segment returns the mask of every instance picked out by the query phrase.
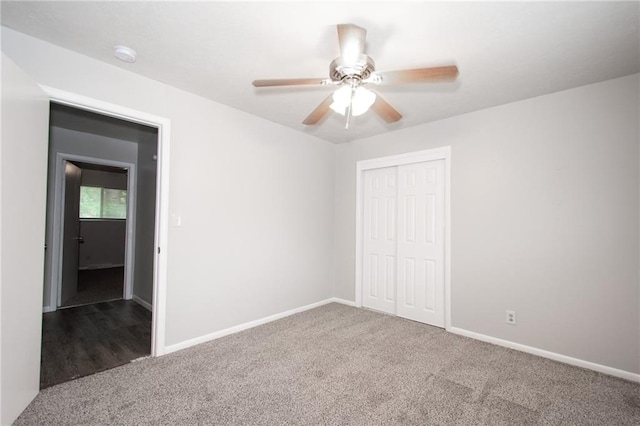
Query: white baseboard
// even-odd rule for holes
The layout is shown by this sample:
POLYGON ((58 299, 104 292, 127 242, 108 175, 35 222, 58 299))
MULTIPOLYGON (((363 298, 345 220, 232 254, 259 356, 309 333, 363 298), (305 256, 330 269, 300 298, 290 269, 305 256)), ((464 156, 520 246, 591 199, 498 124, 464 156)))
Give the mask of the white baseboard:
POLYGON ((126 265, 122 264, 91 264, 93 265, 88 265, 80 267, 78 267, 78 270, 90 270, 103 269, 107 269, 119 267, 123 267, 126 265))
POLYGON ((146 301, 142 299, 136 295, 132 295, 132 300, 148 310, 152 312, 152 305, 146 301))
POLYGON ((213 340, 232 334, 274 321, 298 313, 302 312, 337 301, 336 298, 330 298, 325 300, 283 312, 235 326, 202 336, 175 344, 166 346, 164 354, 170 353, 213 340))
POLYGON ((455 327, 450 327, 447 331, 456 334, 482 341, 513 349, 557 361, 579 367, 595 371, 635 382, 640 382, 640 374, 614 368, 576 358, 521 344, 513 342, 455 327))
POLYGON ((56 311, 56 308, 52 308, 51 306, 44 306, 43 309, 43 313, 47 313, 56 311))
POLYGON ((332 302, 339 303, 345 305, 353 307, 357 307, 356 306, 355 302, 340 298, 336 297, 332 297, 334 298, 329 299, 331 303, 332 302))

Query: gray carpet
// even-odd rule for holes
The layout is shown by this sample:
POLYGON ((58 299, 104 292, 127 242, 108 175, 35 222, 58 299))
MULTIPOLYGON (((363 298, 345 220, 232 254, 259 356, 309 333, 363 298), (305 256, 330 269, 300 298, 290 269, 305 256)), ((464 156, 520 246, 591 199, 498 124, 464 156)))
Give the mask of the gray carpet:
POLYGON ((546 424, 640 425, 640 385, 623 380, 444 332, 440 329, 385 315, 335 304, 331 304, 159 358, 150 358, 43 390, 17 421, 15 425, 92 425, 99 424, 136 425, 193 425, 198 424, 277 425, 288 424, 305 425, 334 424, 338 425, 417 424, 501 425, 546 424))

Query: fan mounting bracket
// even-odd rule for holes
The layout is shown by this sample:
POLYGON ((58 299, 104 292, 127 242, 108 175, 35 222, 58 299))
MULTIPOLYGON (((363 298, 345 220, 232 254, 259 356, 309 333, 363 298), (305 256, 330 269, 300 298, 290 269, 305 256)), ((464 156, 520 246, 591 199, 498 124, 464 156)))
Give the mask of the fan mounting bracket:
POLYGON ((339 57, 333 60, 330 65, 330 79, 336 82, 341 82, 346 79, 349 80, 354 80, 362 81, 368 78, 375 69, 375 64, 372 58, 363 54, 358 59, 358 60, 351 64, 345 64, 342 62, 342 58, 339 57))

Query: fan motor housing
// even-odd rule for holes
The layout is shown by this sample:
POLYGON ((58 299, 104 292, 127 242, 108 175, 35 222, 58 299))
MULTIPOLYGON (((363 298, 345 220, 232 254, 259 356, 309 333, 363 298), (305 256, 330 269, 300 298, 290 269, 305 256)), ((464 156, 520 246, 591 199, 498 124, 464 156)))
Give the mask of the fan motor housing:
POLYGON ((366 55, 362 54, 357 61, 353 64, 346 65, 341 62, 341 58, 339 57, 333 60, 330 65, 330 78, 334 81, 340 82, 345 79, 351 79, 355 78, 361 80, 367 79, 371 73, 375 71, 375 64, 372 58, 366 55))

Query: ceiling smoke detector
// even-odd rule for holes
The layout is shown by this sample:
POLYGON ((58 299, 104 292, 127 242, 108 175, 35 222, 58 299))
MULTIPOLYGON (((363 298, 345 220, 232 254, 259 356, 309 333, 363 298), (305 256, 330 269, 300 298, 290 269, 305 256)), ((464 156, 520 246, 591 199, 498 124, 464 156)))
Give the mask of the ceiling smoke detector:
POLYGON ((114 51, 115 57, 125 62, 131 63, 135 62, 137 54, 134 50, 128 47, 124 46, 115 46, 114 51))

